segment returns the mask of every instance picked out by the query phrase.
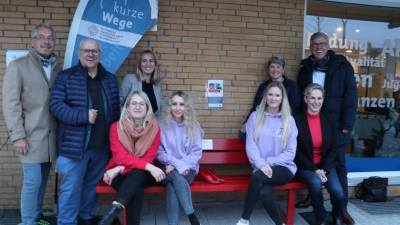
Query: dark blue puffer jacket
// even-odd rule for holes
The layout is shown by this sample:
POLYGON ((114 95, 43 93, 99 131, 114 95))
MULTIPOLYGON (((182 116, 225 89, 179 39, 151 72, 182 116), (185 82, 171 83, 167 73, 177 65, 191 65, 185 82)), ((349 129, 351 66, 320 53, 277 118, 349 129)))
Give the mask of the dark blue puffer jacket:
MULTIPOLYGON (((50 102, 50 109, 52 113, 57 119, 58 123, 57 132, 57 147, 58 155, 68 157, 80 159, 83 157, 83 153, 86 149, 89 139, 91 130, 91 126, 88 119, 88 111, 91 107, 91 102, 88 97, 87 86, 87 77, 88 71, 78 61, 78 65, 65 70, 58 74, 52 88, 50 102)), ((98 69, 104 93, 103 97, 107 120, 107 132, 111 124, 119 119, 120 111, 119 96, 118 81, 114 75, 106 71, 100 63, 98 69)))
MULTIPOLYGON (((336 55, 333 51, 329 50, 328 53, 330 57, 329 65, 326 74, 324 88, 325 92, 324 101, 321 111, 332 114, 335 120, 337 129, 340 130, 344 129, 353 130, 358 102, 358 95, 353 68, 344 55, 336 55)), ((301 61, 301 68, 298 77, 298 84, 301 96, 307 86, 312 83, 313 71, 310 57, 301 61)), ((338 140, 340 145, 348 142, 350 138, 350 131, 346 134, 339 132, 338 140)), ((306 107, 304 101, 302 101, 303 107, 304 110, 306 107)))

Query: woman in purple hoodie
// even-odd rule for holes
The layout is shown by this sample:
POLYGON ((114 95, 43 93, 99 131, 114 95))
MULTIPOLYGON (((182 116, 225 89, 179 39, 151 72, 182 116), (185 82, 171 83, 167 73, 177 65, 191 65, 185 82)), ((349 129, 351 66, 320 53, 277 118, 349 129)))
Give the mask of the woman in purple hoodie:
POLYGON ((176 91, 171 94, 168 99, 167 106, 163 109, 159 124, 161 129, 161 137, 159 150, 156 158, 161 165, 161 169, 167 174, 165 179, 159 183, 167 185, 167 216, 169 225, 177 225, 178 223, 180 208, 180 204, 189 218, 191 225, 198 225, 200 224, 194 212, 189 184, 193 182, 194 176, 199 172, 199 166, 198 162, 202 156, 202 138, 203 132, 197 118, 192 101, 188 95, 182 91, 176 91))
POLYGON ((249 224, 249 219, 256 204, 259 198, 267 212, 276 225, 282 225, 283 222, 273 196, 273 185, 283 185, 289 182, 293 177, 297 168, 293 161, 296 154, 297 140, 296 140, 298 132, 295 122, 290 112, 290 108, 285 89, 282 83, 273 81, 265 89, 262 100, 256 111, 251 114, 246 125, 247 135, 246 140, 246 149, 247 155, 251 164, 254 169, 251 178, 247 192, 242 216, 237 225, 249 224))

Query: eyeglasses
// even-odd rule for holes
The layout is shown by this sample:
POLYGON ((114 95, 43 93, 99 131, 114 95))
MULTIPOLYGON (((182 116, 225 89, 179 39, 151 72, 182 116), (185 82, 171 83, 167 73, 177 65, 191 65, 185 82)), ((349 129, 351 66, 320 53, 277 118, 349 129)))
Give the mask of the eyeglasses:
POLYGON ((129 103, 131 104, 129 105, 133 105, 131 106, 136 107, 138 105, 141 107, 145 107, 147 104, 144 102, 138 102, 140 103, 133 101, 129 103))
POLYGON ((98 56, 100 52, 100 50, 83 49, 80 49, 80 51, 81 51, 83 55, 87 55, 91 52, 94 56, 98 56))
POLYGON ((43 36, 39 36, 37 37, 33 37, 33 39, 37 39, 42 42, 45 42, 47 40, 49 42, 55 42, 55 38, 53 37, 47 37, 47 38, 43 36))
POLYGON ((319 42, 321 43, 311 43, 311 46, 314 47, 319 47, 319 46, 323 47, 329 43, 323 42, 319 42))

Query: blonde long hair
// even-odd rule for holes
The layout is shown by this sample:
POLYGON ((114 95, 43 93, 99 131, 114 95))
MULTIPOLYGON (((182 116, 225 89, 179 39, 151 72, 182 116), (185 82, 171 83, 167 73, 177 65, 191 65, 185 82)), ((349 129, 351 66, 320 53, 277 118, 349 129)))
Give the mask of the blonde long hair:
POLYGON ((189 96, 186 93, 182 91, 175 91, 169 96, 168 97, 167 103, 167 107, 163 107, 163 110, 161 115, 160 122, 161 126, 167 129, 171 126, 172 114, 171 109, 172 101, 173 97, 178 96, 182 98, 183 98, 184 102, 185 108, 183 119, 184 126, 189 140, 188 140, 190 144, 194 143, 196 140, 196 129, 200 129, 203 137, 204 132, 201 128, 200 124, 198 121, 196 111, 195 111, 193 102, 189 96))
POLYGON ((144 50, 141 54, 138 60, 137 68, 136 73, 137 79, 142 82, 146 81, 143 73, 141 69, 141 65, 143 58, 145 54, 149 54, 153 60, 155 64, 155 67, 150 79, 150 83, 152 84, 156 84, 160 82, 160 78, 159 80, 157 73, 158 69, 158 64, 157 59, 153 52, 150 50, 144 50))
POLYGON ((148 97, 146 93, 142 91, 134 91, 128 95, 122 108, 120 118, 118 123, 121 130, 124 130, 123 120, 126 119, 131 123, 133 124, 133 118, 132 118, 127 110, 127 106, 132 103, 130 103, 132 96, 136 94, 140 96, 146 103, 147 107, 147 112, 143 120, 143 127, 145 130, 146 122, 153 116, 153 112, 151 104, 148 97))
POLYGON ((254 142, 258 145, 259 135, 264 122, 268 122, 263 118, 269 118, 265 114, 267 111, 268 106, 266 97, 270 88, 275 87, 279 88, 282 93, 282 101, 280 107, 281 116, 283 125, 282 146, 282 153, 285 149, 291 132, 290 125, 291 110, 289 104, 286 91, 283 84, 281 82, 273 81, 266 87, 263 93, 263 98, 258 109, 256 117, 256 125, 254 135, 254 142))

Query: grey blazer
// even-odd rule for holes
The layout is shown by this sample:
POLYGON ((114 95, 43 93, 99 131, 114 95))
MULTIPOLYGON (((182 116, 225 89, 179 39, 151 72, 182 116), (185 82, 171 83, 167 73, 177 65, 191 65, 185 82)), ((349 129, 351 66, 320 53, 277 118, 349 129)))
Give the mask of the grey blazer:
MULTIPOLYGON (((138 80, 136 75, 134 74, 127 74, 123 79, 120 85, 119 90, 120 103, 122 107, 124 103, 126 98, 131 92, 138 91, 142 91, 142 82, 138 80)), ((156 98, 158 110, 154 114, 156 118, 160 118, 159 117, 163 108, 165 104, 163 96, 161 91, 161 87, 159 83, 157 84, 153 84, 154 93, 156 98)))

